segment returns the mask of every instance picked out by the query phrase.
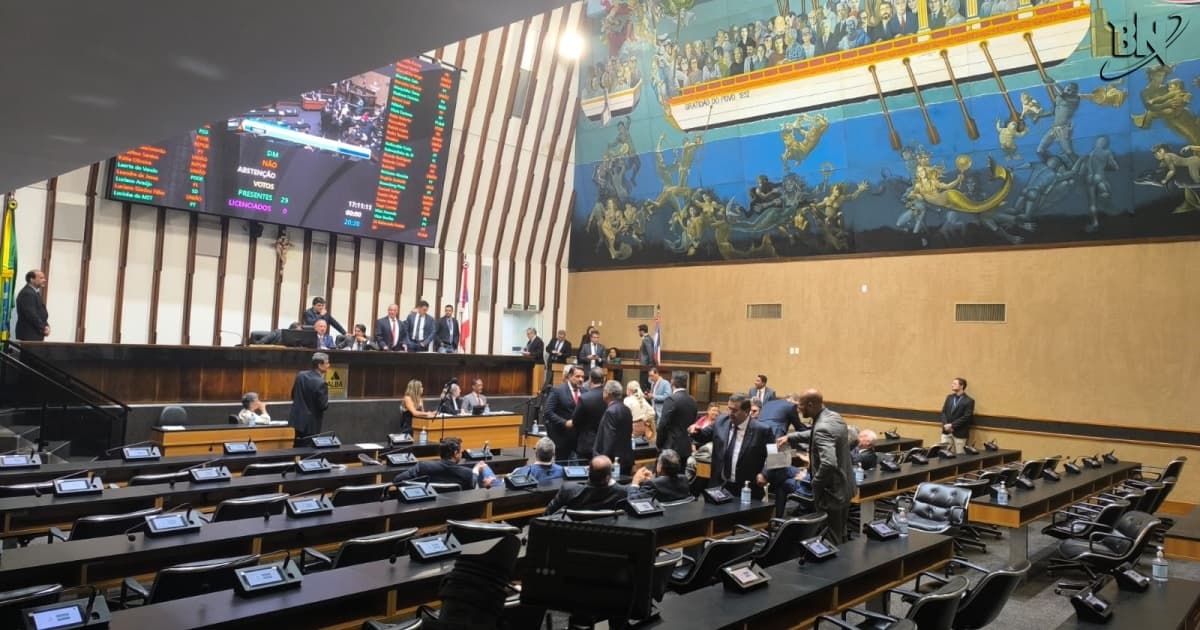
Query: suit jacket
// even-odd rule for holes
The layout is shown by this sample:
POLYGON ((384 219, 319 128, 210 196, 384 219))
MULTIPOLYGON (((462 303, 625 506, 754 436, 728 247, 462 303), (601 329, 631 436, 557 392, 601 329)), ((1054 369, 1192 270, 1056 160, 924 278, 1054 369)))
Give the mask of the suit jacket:
POLYGON ((412 480, 422 477, 433 483, 457 483, 464 490, 474 489, 476 485, 475 476, 471 468, 452 461, 443 459, 436 461, 422 461, 395 476, 394 482, 398 485, 405 481, 412 480))
POLYGON ((335 343, 334 339, 331 335, 327 334, 323 336, 317 335, 318 349, 337 349, 339 346, 335 343))
POLYGON ((391 322, 389 318, 385 316, 377 320, 374 330, 375 334, 375 342, 378 348, 384 350, 397 351, 403 349, 403 344, 407 339, 407 331, 405 327, 406 321, 397 317, 397 325, 396 344, 392 343, 393 334, 391 322))
POLYGON ((288 422, 295 429, 297 436, 314 435, 320 433, 324 412, 328 407, 329 402, 327 385, 323 375, 318 370, 307 370, 298 373, 295 378, 292 390, 292 405, 289 413, 288 422))
POLYGON ((899 22, 894 15, 886 22, 882 22, 877 26, 872 27, 867 31, 874 41, 892 39, 901 33, 899 22))
POLYGON ((16 300, 17 320, 14 331, 14 335, 17 340, 42 341, 45 337, 43 332, 48 323, 48 313, 40 295, 31 285, 27 284, 19 292, 16 300))
POLYGON ((544 353, 545 345, 543 341, 540 337, 535 335, 533 339, 529 340, 525 346, 524 351, 528 352, 531 359, 541 362, 544 358, 544 353))
POLYGON ((810 467, 815 504, 818 510, 848 508, 857 491, 847 428, 842 416, 825 407, 818 415, 813 424, 810 439, 810 467))
POLYGON ((684 390, 676 391, 663 402, 662 412, 658 417, 656 440, 656 445, 660 450, 668 448, 676 451, 682 460, 686 460, 691 453, 692 449, 691 437, 688 433, 688 428, 695 420, 697 413, 696 401, 684 390))
POLYGON ((619 457, 620 463, 620 472, 614 470, 614 474, 627 473, 632 471, 634 463, 632 443, 632 411, 621 401, 615 401, 605 409, 598 424, 593 455, 606 455, 615 462, 619 457))
MULTIPOLYGON (((592 355, 590 342, 580 346, 577 358, 579 364, 586 370, 593 366, 587 356, 592 355)), ((603 367, 605 363, 607 349, 604 344, 595 344, 596 348, 595 354, 599 356, 595 364, 596 367, 603 367)))
POLYGON ((760 423, 770 428, 776 438, 787 435, 793 427, 797 432, 804 428, 795 404, 785 399, 775 399, 767 402, 762 405, 758 419, 760 423))
POLYGON ((317 320, 325 320, 329 327, 335 330, 340 334, 346 334, 346 329, 327 311, 323 314, 318 315, 311 307, 304 312, 304 326, 313 326, 317 320))
POLYGON ((461 398, 461 406, 467 413, 471 413, 473 411, 473 407, 478 406, 488 407, 488 399, 486 395, 481 397, 476 395, 474 392, 469 392, 461 398))
POLYGON ((369 340, 365 341, 357 348, 355 348, 355 340, 353 336, 346 335, 340 339, 337 345, 338 349, 349 350, 358 350, 362 351, 377 350, 378 348, 374 341, 369 340))
POLYGON ((457 398, 452 398, 448 396, 441 400, 438 410, 439 413, 450 415, 458 415, 461 413, 463 406, 461 397, 457 398))
POLYGON ((619 484, 614 484, 604 487, 597 487, 590 484, 581 484, 573 482, 565 482, 545 510, 544 514, 552 514, 562 509, 620 509, 628 499, 628 491, 626 486, 619 484))
POLYGON ((681 474, 673 476, 659 476, 644 482, 638 486, 629 488, 629 498, 637 498, 650 497, 662 502, 671 502, 685 499, 692 496, 688 482, 685 476, 681 474))
POLYGON ((709 480, 709 487, 725 485, 732 491, 739 491, 749 480, 753 496, 761 498, 763 490, 756 482, 758 473, 763 472, 766 460, 766 446, 775 442, 770 429, 753 420, 748 420, 733 478, 729 479, 725 470, 726 452, 730 446, 729 441, 732 422, 728 414, 724 414, 715 422, 701 429, 696 435, 696 441, 702 444, 712 442, 712 473, 709 480))
POLYGON ((639 348, 639 363, 644 366, 651 366, 656 365, 654 358, 654 348, 652 335, 648 334, 641 337, 639 348))
POLYGON ((580 458, 589 459, 593 456, 597 433, 600 422, 606 411, 601 388, 597 387, 586 391, 581 395, 579 403, 574 410, 572 417, 575 440, 575 451, 580 458))
POLYGON ((509 475, 524 474, 528 474, 539 482, 547 480, 562 479, 565 473, 564 469, 561 465, 554 463, 549 464, 533 463, 516 469, 509 475))
POLYGON ((449 346, 453 348, 457 348, 461 339, 461 333, 460 324, 456 318, 451 318, 443 317, 437 320, 436 337, 439 346, 449 346))
MULTIPOLYGON (((776 399, 776 393, 774 389, 769 387, 763 387, 764 393, 763 403, 776 399)), ((758 389, 751 387, 748 391, 747 395, 751 398, 757 398, 758 389)))
POLYGON ((407 326, 406 330, 408 334, 404 340, 414 342, 427 349, 431 347, 432 342, 436 335, 436 322, 432 315, 427 314, 423 316, 425 321, 423 331, 422 329, 423 336, 419 339, 413 340, 413 335, 417 334, 418 326, 418 317, 423 317, 416 313, 410 313, 405 320, 407 326))
POLYGON ((975 401, 968 395, 964 393, 956 406, 954 402, 954 394, 948 395, 942 408, 941 419, 942 424, 951 424, 954 437, 964 439, 968 438, 970 426, 973 422, 975 401))
POLYGON ((551 389, 543 405, 542 422, 546 427, 547 435, 555 444, 558 459, 567 459, 574 449, 574 433, 565 426, 566 421, 572 419, 576 406, 569 387, 565 382, 551 389))
POLYGON ((560 349, 556 351, 555 349, 560 342, 556 339, 550 341, 547 347, 547 363, 566 363, 566 358, 572 355, 572 346, 569 340, 562 340, 560 349))
POLYGON ((916 33, 918 29, 919 23, 917 14, 914 12, 905 8, 904 11, 904 23, 900 27, 901 34, 907 35, 916 33))

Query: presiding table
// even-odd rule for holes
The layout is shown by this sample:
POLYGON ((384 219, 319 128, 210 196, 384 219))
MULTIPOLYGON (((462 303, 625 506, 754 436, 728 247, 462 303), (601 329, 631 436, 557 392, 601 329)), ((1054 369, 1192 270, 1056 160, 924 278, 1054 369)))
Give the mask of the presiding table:
POLYGON ((253 441, 259 451, 264 451, 293 448, 295 441, 295 430, 285 422, 281 424, 255 425, 200 425, 156 426, 151 428, 151 439, 160 444, 164 455, 174 456, 181 455, 201 455, 216 452, 221 454, 224 442, 242 442, 253 441))
POLYGON ((497 411, 479 415, 448 415, 431 418, 413 418, 413 430, 414 438, 424 428, 428 435, 428 442, 436 444, 443 435, 461 438, 464 449, 481 448, 484 442, 488 442, 491 449, 506 448, 520 448, 522 444, 521 426, 523 422, 523 416, 505 411, 497 411))

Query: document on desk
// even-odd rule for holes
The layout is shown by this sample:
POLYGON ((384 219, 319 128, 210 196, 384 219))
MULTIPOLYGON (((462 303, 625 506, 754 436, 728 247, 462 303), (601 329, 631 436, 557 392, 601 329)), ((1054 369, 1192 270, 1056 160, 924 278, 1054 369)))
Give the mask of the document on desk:
POLYGON ((766 445, 767 455, 765 465, 766 469, 774 469, 785 468, 791 465, 792 453, 791 449, 786 449, 780 450, 777 445, 773 444, 766 445))
POLYGON ((182 431, 186 430, 186 427, 182 425, 165 425, 158 427, 163 431, 182 431))
POLYGON ((374 443, 358 443, 354 445, 358 448, 366 450, 377 450, 385 448, 383 445, 374 443))

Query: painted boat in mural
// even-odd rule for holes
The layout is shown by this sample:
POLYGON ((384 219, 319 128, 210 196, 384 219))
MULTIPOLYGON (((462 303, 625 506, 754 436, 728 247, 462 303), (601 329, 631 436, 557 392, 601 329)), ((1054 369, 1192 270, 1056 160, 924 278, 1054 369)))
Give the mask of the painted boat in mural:
POLYGON ((1052 67, 1068 58, 1077 49, 1092 23, 1091 0, 1068 0, 1023 7, 1019 11, 910 35, 683 88, 678 96, 667 100, 667 110, 680 130, 695 131, 915 91, 925 88, 980 80, 1031 69, 1052 67))
POLYGON ((639 103, 643 81, 639 80, 633 87, 623 90, 608 93, 603 95, 580 100, 582 111, 589 120, 601 122, 605 125, 610 118, 627 115, 636 108, 639 103))

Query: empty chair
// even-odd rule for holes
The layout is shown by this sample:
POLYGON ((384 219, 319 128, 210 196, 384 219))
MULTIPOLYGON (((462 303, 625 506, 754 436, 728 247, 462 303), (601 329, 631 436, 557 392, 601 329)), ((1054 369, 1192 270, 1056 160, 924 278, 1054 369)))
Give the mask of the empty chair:
POLYGON ((312 548, 304 548, 301 553, 300 562, 301 572, 306 573, 320 569, 331 569, 385 559, 404 553, 405 543, 419 531, 417 527, 350 539, 342 543, 332 558, 312 548))
POLYGON ((285 493, 272 493, 224 500, 217 506, 211 517, 211 522, 222 522, 250 518, 278 515, 282 513, 289 495, 285 493))
POLYGON ((258 564, 259 555, 246 555, 180 564, 162 569, 157 574, 149 589, 132 578, 127 578, 122 582, 119 599, 119 606, 123 608, 128 607, 135 599, 146 605, 225 590, 234 589, 236 581, 234 570, 258 564))
POLYGON ((1115 500, 1099 506, 1094 512, 1091 507, 1072 506, 1052 514, 1052 523, 1042 529, 1042 533, 1059 539, 1078 538, 1086 538, 1094 531, 1108 531, 1112 528, 1123 513, 1130 507, 1130 502, 1123 500, 1115 500))
MULTIPOLYGON (((1031 565, 1026 559, 1013 566, 994 570, 990 570, 960 558, 954 558, 946 570, 951 570, 955 567, 965 567, 983 574, 973 587, 969 588, 960 602, 952 624, 953 630, 974 630, 984 628, 996 619, 1017 587, 1027 575, 1031 565)), ((945 585, 949 578, 923 571, 917 578, 914 592, 895 589, 905 601, 913 602, 917 600, 923 592, 921 581, 926 578, 939 586, 945 585)))
POLYGON ((236 414, 229 414, 227 417, 227 423, 233 425, 237 425, 241 424, 239 419, 236 414))
MULTIPOLYGON (((919 485, 913 497, 911 509, 908 518, 910 528, 929 533, 947 533, 956 536, 959 528, 966 522, 967 512, 972 491, 968 488, 929 482, 919 485)), ((956 537, 954 546, 957 551, 963 547, 962 541, 956 537)))
POLYGON ((1129 511, 1122 515, 1113 528, 1091 532, 1086 538, 1070 538, 1062 541, 1058 546, 1057 555, 1049 558, 1049 572, 1064 569, 1080 569, 1086 571, 1093 580, 1099 572, 1106 572, 1126 562, 1137 562, 1156 528, 1161 525, 1161 521, 1150 514, 1138 511, 1129 511))
POLYGON ((517 536, 522 531, 518 527, 502 522, 464 521, 451 519, 446 521, 448 533, 454 536, 461 544, 465 544, 497 538, 507 535, 517 536))
POLYGON ((699 556, 693 559, 685 554, 680 558, 678 566, 673 570, 669 579, 669 588, 673 591, 682 594, 710 585, 715 581, 719 569, 729 564, 748 558, 753 552, 759 537, 756 533, 742 533, 719 539, 705 541, 700 550, 699 556))
MULTIPOLYGON (((999 528, 993 525, 964 523, 959 527, 957 539, 962 546, 978 549, 983 552, 987 551, 986 545, 982 541, 982 535, 986 534, 1000 539, 1003 535, 999 528)), ((953 484, 957 487, 964 488, 970 491, 972 499, 988 496, 990 485, 986 479, 960 479, 953 484)))
POLYGON ((23 587, 8 591, 0 592, 0 627, 9 628, 19 628, 24 627, 24 620, 20 614, 23 609, 55 603, 63 589, 59 583, 23 587))
MULTIPOLYGON (((968 579, 962 576, 952 576, 935 591, 920 595, 912 604, 903 618, 914 623, 919 630, 952 630, 959 605, 969 585, 968 579)), ((892 630, 900 619, 887 613, 891 593, 898 592, 891 588, 884 596, 884 614, 855 608, 842 611, 840 619, 828 616, 819 616, 816 628, 820 628, 824 621, 841 628, 869 630, 892 630), (848 622, 849 613, 860 616, 864 619, 856 625, 848 622)))
POLYGON ((0 485, 0 498, 27 496, 32 496, 52 492, 54 487, 52 482, 47 481, 5 485, 0 485))
POLYGON ((170 472, 166 473, 144 474, 132 476, 128 481, 128 486, 153 485, 185 481, 190 479, 190 473, 186 472, 170 472))
POLYGON ((55 527, 51 527, 48 534, 47 543, 53 543, 56 539, 61 541, 80 540, 122 534, 135 525, 144 522, 145 517, 155 515, 162 512, 161 508, 149 508, 142 510, 120 514, 83 516, 75 521, 70 532, 66 533, 55 527))
POLYGON ((343 486, 334 490, 330 500, 334 507, 383 501, 388 496, 388 490, 393 485, 389 483, 380 483, 378 484, 356 485, 343 486))
POLYGON ((761 566, 766 567, 799 557, 802 551, 799 543, 804 540, 818 536, 826 529, 827 515, 824 511, 786 519, 772 518, 770 531, 764 532, 741 525, 735 526, 739 530, 756 534, 759 538, 751 557, 761 566))
POLYGON ((1133 471, 1133 478, 1124 483, 1135 486, 1140 483, 1144 483, 1150 481, 1161 481, 1169 477, 1180 478, 1183 468, 1187 461, 1187 456, 1181 456, 1171 460, 1165 467, 1159 467, 1143 464, 1137 469, 1133 471))
POLYGON ((414 481, 404 481, 402 485, 426 487, 432 489, 437 493, 448 493, 460 491, 464 489, 457 483, 430 482, 414 481))
POLYGON ((159 426, 180 425, 186 425, 188 422, 188 413, 184 407, 177 405, 168 405, 163 408, 160 413, 158 422, 159 426))
POLYGON ((273 475, 281 475, 287 472, 294 470, 295 464, 291 461, 286 461, 282 462, 258 463, 253 463, 246 465, 242 472, 242 476, 273 475))

